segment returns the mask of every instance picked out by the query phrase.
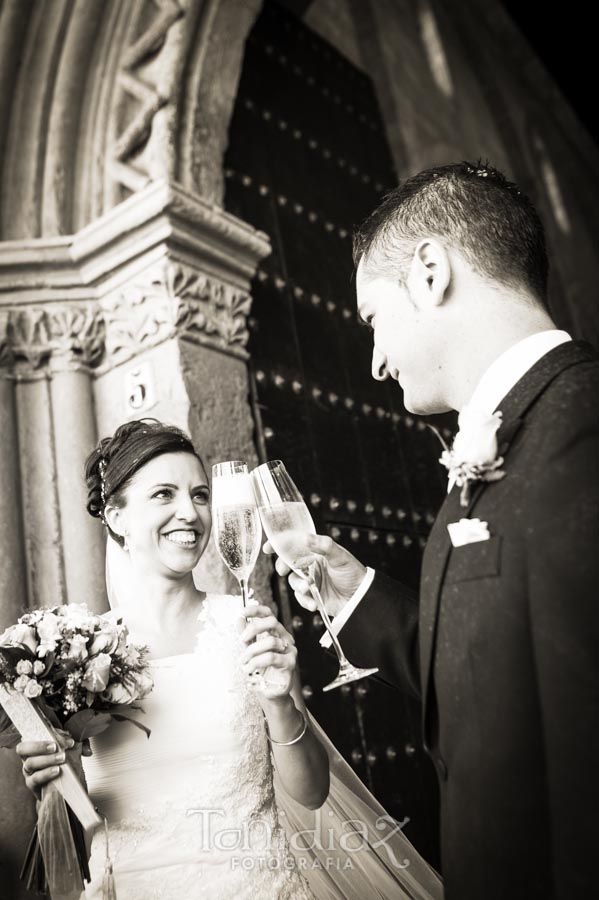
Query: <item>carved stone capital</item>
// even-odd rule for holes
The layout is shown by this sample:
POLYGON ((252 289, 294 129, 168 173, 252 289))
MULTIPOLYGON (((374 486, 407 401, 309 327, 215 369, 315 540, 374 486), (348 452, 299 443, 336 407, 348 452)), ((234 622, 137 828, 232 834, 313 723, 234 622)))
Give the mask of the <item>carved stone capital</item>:
POLYGON ((174 320, 172 304, 164 287, 158 280, 150 275, 136 283, 131 283, 107 295, 100 301, 105 327, 105 351, 101 368, 109 368, 127 360, 152 347, 174 336, 174 320))
POLYGON ((10 315, 8 311, 0 310, 0 370, 5 370, 11 368, 13 363, 13 358, 10 340, 9 331, 10 315))
POLYGON ((98 365, 104 353, 104 325, 96 304, 52 304, 42 306, 30 306, 2 310, 0 321, 0 365, 5 368, 10 367, 17 378, 34 377, 38 373, 84 368, 91 369, 98 365))
POLYGON ((211 347, 243 359, 247 358, 247 317, 252 303, 249 292, 179 262, 169 262, 152 268, 138 279, 106 295, 99 302, 60 304, 52 303, 0 310, 0 368, 12 371, 17 378, 38 377, 67 369, 82 369, 101 372, 138 355, 149 348, 175 337, 211 347))
POLYGON ((194 270, 178 262, 168 267, 165 274, 167 289, 175 302, 177 311, 176 326, 178 335, 182 338, 197 343, 209 345, 245 359, 248 355, 246 348, 249 335, 247 328, 247 319, 251 306, 252 298, 248 292, 194 270))
POLYGON ((117 365, 166 340, 176 337, 207 346, 246 359, 248 334, 246 322, 251 304, 250 293, 176 261, 151 270, 141 279, 107 295, 100 302, 105 329, 105 350, 101 369, 117 365))
POLYGON ((0 364, 22 378, 43 376, 67 367, 103 371, 175 336, 245 359, 248 336, 246 321, 251 304, 249 285, 259 260, 270 251, 268 238, 244 222, 176 185, 159 179, 74 235, 49 240, 41 239, 0 243, 0 348, 0 364))

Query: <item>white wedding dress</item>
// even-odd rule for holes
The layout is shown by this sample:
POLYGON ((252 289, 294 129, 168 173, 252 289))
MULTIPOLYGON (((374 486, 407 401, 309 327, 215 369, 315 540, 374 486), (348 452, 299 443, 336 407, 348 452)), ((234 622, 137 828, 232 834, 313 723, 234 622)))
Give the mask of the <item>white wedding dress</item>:
MULTIPOLYGON (((151 661, 155 687, 142 703, 145 712, 133 715, 152 731, 150 737, 129 722, 116 722, 91 741, 93 755, 82 759, 90 797, 109 823, 109 840, 118 900, 334 900, 442 900, 442 881, 402 834, 399 827, 361 783, 312 716, 309 721, 330 756, 331 788, 325 806, 313 813, 288 797, 273 766, 261 705, 238 661, 244 647, 237 628, 242 611, 241 597, 208 595, 202 604, 195 652, 151 661), (367 836, 356 839, 355 822, 367 836)), ((93 837, 90 867, 92 878, 80 900, 101 900, 105 855, 104 833, 100 829, 93 837)))
MULTIPOLYGON (((296 865, 279 820, 273 786, 273 770, 262 710, 237 661, 243 647, 235 624, 242 612, 239 596, 207 596, 199 617, 200 625, 195 652, 151 661, 155 685, 136 717, 152 731, 149 738, 131 723, 117 722, 91 741, 93 756, 82 759, 90 796, 109 823, 109 840, 118 900, 288 900, 314 900, 314 896, 296 865)), ((81 898, 101 900, 105 853, 104 837, 101 830, 94 835, 90 865, 92 880, 81 898)))

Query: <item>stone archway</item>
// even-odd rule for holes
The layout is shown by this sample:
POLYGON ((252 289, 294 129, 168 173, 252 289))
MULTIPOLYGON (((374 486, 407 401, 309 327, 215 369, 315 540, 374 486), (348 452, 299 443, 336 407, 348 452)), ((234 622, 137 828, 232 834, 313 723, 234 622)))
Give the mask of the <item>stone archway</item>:
POLYGON ((4 89, 0 103, 0 164, 3 204, 0 236, 7 241, 75 233, 157 178, 174 182, 209 201, 222 206, 223 188, 222 160, 229 121, 237 87, 245 39, 261 5, 261 0, 135 0, 125 3, 103 0, 6 0, 0 18, 0 74, 4 89))

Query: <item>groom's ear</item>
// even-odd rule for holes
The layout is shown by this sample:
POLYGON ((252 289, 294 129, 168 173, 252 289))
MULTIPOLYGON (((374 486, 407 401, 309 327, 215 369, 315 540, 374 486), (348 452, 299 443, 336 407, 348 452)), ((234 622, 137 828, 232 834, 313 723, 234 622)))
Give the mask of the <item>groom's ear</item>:
POLYGON ((436 307, 441 306, 446 299, 452 276, 451 262, 445 247, 435 239, 428 238, 419 242, 414 251, 407 280, 407 284, 412 301, 417 308, 423 311, 436 307))

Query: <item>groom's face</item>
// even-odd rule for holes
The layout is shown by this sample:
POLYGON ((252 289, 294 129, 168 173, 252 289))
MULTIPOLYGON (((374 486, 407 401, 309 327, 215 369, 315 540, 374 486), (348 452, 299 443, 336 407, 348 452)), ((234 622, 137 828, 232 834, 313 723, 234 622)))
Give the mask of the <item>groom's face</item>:
POLYGON ((390 377, 402 387, 404 394, 404 406, 411 412, 423 414, 443 411, 448 408, 440 396, 436 360, 435 330, 431 315, 414 297, 409 285, 372 271, 365 272, 361 261, 357 273, 357 301, 359 318, 372 329, 373 335, 372 377, 381 381, 390 377))

